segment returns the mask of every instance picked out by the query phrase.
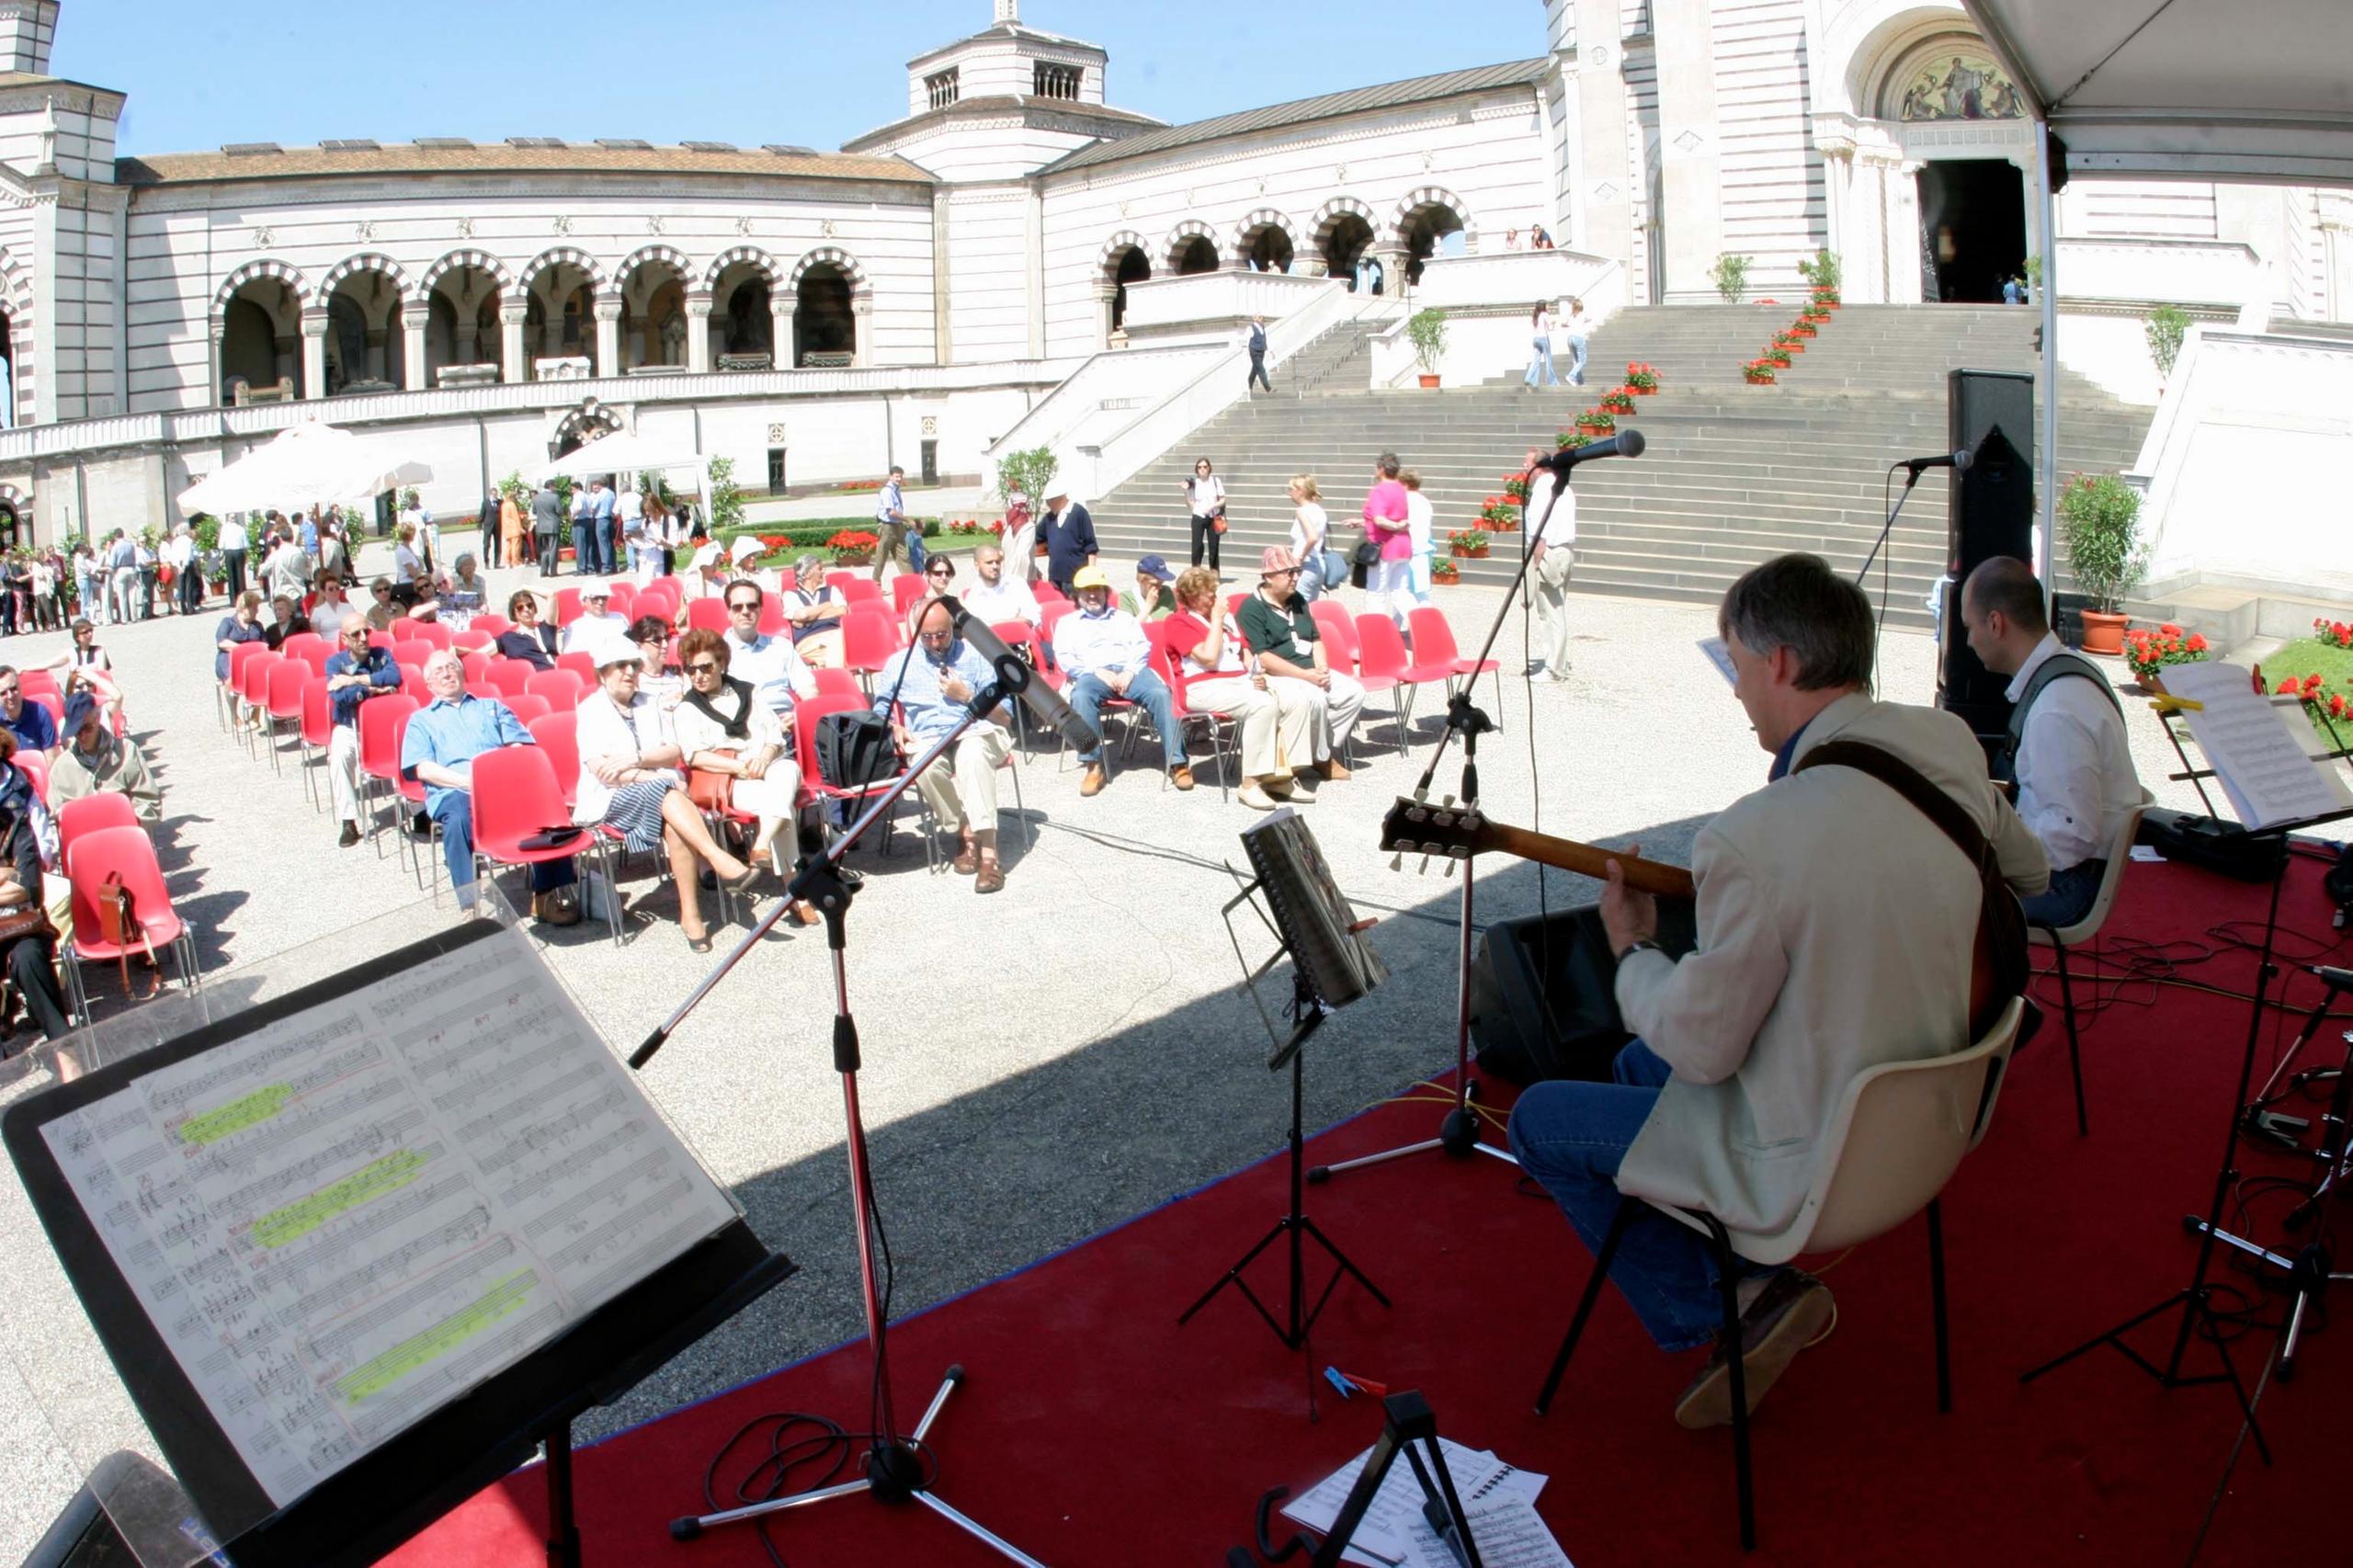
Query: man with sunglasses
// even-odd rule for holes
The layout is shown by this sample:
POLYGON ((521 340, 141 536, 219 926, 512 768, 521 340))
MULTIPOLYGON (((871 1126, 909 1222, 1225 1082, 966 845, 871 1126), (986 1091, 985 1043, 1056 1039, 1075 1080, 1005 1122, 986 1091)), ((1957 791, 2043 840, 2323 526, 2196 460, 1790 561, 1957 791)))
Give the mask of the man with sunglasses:
POLYGON ((756 699, 782 721, 788 736, 792 733, 790 716, 797 699, 816 695, 816 678, 788 636, 765 634, 758 629, 767 593, 756 582, 740 578, 728 585, 726 602, 728 613, 728 670, 733 676, 753 686, 756 699))
POLYGON ((358 725, 360 708, 369 698, 402 689, 402 674, 390 650, 370 645, 369 628, 362 617, 347 617, 340 627, 339 647, 325 662, 324 668, 333 728, 328 747, 328 775, 335 815, 343 824, 338 846, 348 848, 359 843, 358 767, 360 752, 358 725))
POLYGON ((39 752, 46 759, 54 761, 61 744, 54 717, 43 704, 26 700, 20 674, 13 666, 0 665, 0 723, 15 733, 18 750, 39 752))

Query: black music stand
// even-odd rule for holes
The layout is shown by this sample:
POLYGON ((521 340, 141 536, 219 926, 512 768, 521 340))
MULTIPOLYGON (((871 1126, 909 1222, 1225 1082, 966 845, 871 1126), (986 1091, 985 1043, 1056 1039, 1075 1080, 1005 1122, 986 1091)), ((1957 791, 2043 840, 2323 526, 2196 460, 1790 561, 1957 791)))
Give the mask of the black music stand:
POLYGON ((1292 1028, 1267 1062, 1270 1070, 1290 1069, 1290 1109, 1288 1133, 1289 1207, 1263 1236, 1179 1315, 1182 1327, 1228 1286, 1235 1286, 1288 1349, 1305 1350, 1314 1324, 1344 1277, 1352 1277, 1385 1308, 1392 1303, 1303 1210, 1303 1047, 1331 1012, 1377 984, 1385 972, 1357 936, 1361 927, 1330 881, 1311 833, 1293 809, 1282 808, 1241 835, 1258 874, 1222 911, 1244 971, 1244 986, 1257 1004, 1256 983, 1288 953, 1293 962, 1292 1028), (1288 1240, 1288 1289, 1284 1314, 1279 1320, 1244 1277, 1247 1267, 1277 1239, 1288 1240), (1278 938, 1278 950, 1254 970, 1242 956, 1232 916, 1248 903, 1278 938), (1312 1240, 1328 1254, 1336 1267, 1311 1308, 1306 1303, 1304 1244, 1312 1240), (1251 900, 1262 891, 1274 911, 1271 920, 1251 900))
POLYGON ((274 1503, 163 1335, 65 1173, 43 1129, 149 1076, 374 984, 462 960, 468 949, 501 931, 488 920, 472 921, 38 1094, 7 1110, 4 1136, 35 1210, 123 1383, 197 1513, 229 1527, 211 1531, 239 1568, 362 1568, 526 1461, 544 1445, 549 1507, 548 1560, 554 1568, 578 1568, 581 1541, 573 1513, 570 1424, 586 1410, 611 1401, 795 1271, 790 1260, 768 1250, 740 1217, 637 1280, 556 1337, 347 1462, 288 1504, 274 1503))
MULTIPOLYGON (((1461 1497, 1445 1462, 1433 1412, 1419 1391, 1406 1390, 1384 1398, 1384 1428, 1322 1542, 1312 1546, 1300 1535, 1278 1548, 1268 1535, 1272 1511, 1289 1491, 1279 1486, 1260 1497, 1256 1523, 1257 1548, 1270 1562, 1282 1562, 1304 1548, 1311 1551, 1310 1568, 1336 1568, 1401 1453, 1408 1461, 1423 1495, 1423 1517, 1465 1568, 1483 1568, 1461 1497)), ((1256 1561, 1246 1548, 1234 1548, 1228 1554, 1229 1568, 1252 1568, 1256 1561)))
MULTIPOLYGON (((2188 1216, 2185 1224, 2201 1238, 2188 1284, 2151 1306, 2019 1376, 2027 1383, 2100 1346, 2109 1345, 2166 1389, 2228 1381, 2233 1388, 2248 1430, 2266 1465, 2272 1460, 2245 1382, 2240 1377, 2211 1299, 2214 1287, 2210 1278, 2217 1243, 2225 1244, 2294 1273, 2296 1265, 2256 1243, 2223 1231, 2222 1217, 2230 1193, 2239 1177, 2238 1155, 2270 983, 2279 972, 2273 960, 2279 903, 2290 858, 2283 853, 2273 875, 2240 1070, 2209 1211, 2203 1220, 2188 1216), (2121 1335, 2178 1306, 2182 1312, 2170 1353, 2161 1367, 2133 1349, 2121 1335), (2220 1373, 2191 1375, 2183 1369, 2193 1334, 2211 1343, 2223 1368, 2220 1373)), ((2174 781, 2191 781, 2211 812, 2202 780, 2218 776, 2213 769, 2193 767, 2171 722, 2169 699, 2161 696, 2157 704, 2167 733, 2184 765, 2184 772, 2169 776, 2174 781)), ((2352 807, 2249 831, 2247 837, 2279 837, 2353 816, 2352 807)), ((2315 764, 2353 756, 2342 748, 2313 758, 2315 764)))

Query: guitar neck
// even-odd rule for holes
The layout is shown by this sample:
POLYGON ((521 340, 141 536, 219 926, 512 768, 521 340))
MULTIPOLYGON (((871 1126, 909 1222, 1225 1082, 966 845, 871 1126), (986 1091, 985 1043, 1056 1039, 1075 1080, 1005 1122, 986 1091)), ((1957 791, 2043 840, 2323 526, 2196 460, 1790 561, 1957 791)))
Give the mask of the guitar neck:
POLYGON ((1485 846, 1518 857, 1599 880, 1608 879, 1607 861, 1617 859, 1630 887, 1653 895, 1688 901, 1696 898, 1696 887, 1690 872, 1685 868, 1642 858, 1574 841, 1488 822, 1484 828, 1485 846))

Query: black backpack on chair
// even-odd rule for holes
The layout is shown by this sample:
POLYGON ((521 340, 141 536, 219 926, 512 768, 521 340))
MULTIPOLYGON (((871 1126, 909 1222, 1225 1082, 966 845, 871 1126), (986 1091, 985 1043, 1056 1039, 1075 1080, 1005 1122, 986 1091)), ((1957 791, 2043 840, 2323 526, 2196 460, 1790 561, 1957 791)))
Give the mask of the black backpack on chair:
POLYGON ((900 762, 889 723, 872 712, 854 710, 825 714, 816 722, 813 742, 819 776, 826 785, 843 789, 858 789, 890 779, 898 772, 900 762))

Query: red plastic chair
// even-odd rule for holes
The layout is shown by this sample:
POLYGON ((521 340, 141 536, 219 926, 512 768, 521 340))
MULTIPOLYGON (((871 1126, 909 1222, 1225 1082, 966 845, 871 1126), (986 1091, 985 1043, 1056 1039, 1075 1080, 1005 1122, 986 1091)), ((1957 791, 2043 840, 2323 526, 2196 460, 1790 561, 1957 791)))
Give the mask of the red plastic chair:
POLYGON ((1225 600, 1226 614, 1238 621, 1242 605, 1254 596, 1249 590, 1244 590, 1227 594, 1225 600))
POLYGON ((1040 577, 1029 585, 1034 598, 1041 607, 1051 601, 1069 602, 1062 593, 1044 578, 1040 577))
MULTIPOLYGON (((473 830, 476 858, 499 866, 529 865, 565 859, 585 852, 597 855, 611 885, 609 839, 589 830, 565 846, 541 848, 524 848, 521 840, 571 821, 570 806, 559 786, 559 760, 545 742, 531 745, 506 745, 478 756, 472 763, 473 830)), ((608 924, 616 947, 621 943, 617 895, 607 901, 608 924)))
POLYGON ((858 572, 845 569, 832 569, 825 573, 825 584, 828 594, 847 599, 851 596, 847 585, 859 582, 866 583, 870 590, 876 591, 870 578, 858 572))
POLYGON ((545 752, 551 766, 567 822, 575 801, 580 767, 576 735, 576 713, 569 710, 526 722, 536 744, 545 752))
MULTIPOLYGON (((866 710, 871 706, 868 699, 858 696, 835 697, 823 695, 797 701, 793 710, 796 756, 801 769, 801 786, 798 804, 802 807, 831 801, 862 801, 870 795, 885 791, 896 778, 860 787, 839 787, 824 783, 819 771, 815 734, 818 722, 830 713, 866 710)), ((893 823, 886 818, 884 824, 883 853, 888 853, 893 823)))
POLYGON ((1073 612, 1074 607, 1068 601, 1057 599, 1049 601, 1041 601, 1040 621, 1039 631, 1042 643, 1048 650, 1051 649, 1054 630, 1063 618, 1073 612))
POLYGON ((128 797, 118 790, 102 790, 64 802, 55 814, 61 869, 68 863, 70 852, 78 840, 88 834, 111 828, 129 827, 144 831, 128 797))
MULTIPOLYGON (((227 676, 216 685, 216 717, 225 730, 238 713, 236 699, 241 699, 243 669, 247 663, 268 653, 266 643, 258 641, 239 643, 230 652, 227 676)), ((29 696, 37 688, 28 682, 24 684, 24 691, 29 696)), ((48 689, 58 689, 52 676, 48 689)))
MULTIPOLYGON (((1466 677, 1465 687, 1480 675, 1500 671, 1500 661, 1490 659, 1480 661, 1461 655, 1445 613, 1432 606, 1412 608, 1408 615, 1415 660, 1427 666, 1444 665, 1457 677, 1466 677)), ((1498 697, 1500 701, 1500 676, 1498 672, 1498 697)))
POLYGON ((706 630, 723 634, 728 629, 729 616, 723 599, 711 597, 700 597, 693 600, 687 605, 687 623, 689 629, 706 630))
POLYGON ((527 727, 539 719, 546 717, 555 711, 552 705, 543 697, 524 693, 498 699, 527 727))
POLYGON ((870 606, 882 608, 888 602, 881 585, 869 577, 853 574, 844 581, 835 574, 830 585, 846 603, 853 607, 870 606))
POLYGON ((63 737, 63 699, 61 692, 51 691, 40 693, 24 693, 25 699, 36 703, 48 710, 59 735, 63 737))
POLYGON ((27 750, 19 750, 9 758, 14 767, 26 777, 34 795, 46 804, 49 797, 49 761, 39 753, 27 750))
POLYGON ((396 640, 404 633, 407 641, 424 643, 436 650, 448 650, 454 647, 454 634, 451 628, 439 622, 407 619, 396 623, 396 640))
POLYGON ((1454 674, 1451 664, 1425 664, 1415 661, 1408 653, 1398 627, 1384 614, 1367 614, 1358 617, 1359 681, 1369 675, 1388 676, 1402 692, 1401 745, 1412 725, 1415 688, 1427 683, 1450 686, 1454 674))
MULTIPOLYGON (((420 705, 412 698, 404 694, 378 697, 362 703, 358 717, 360 790, 360 808, 368 819, 371 843, 381 825, 374 818, 370 798, 373 785, 382 784, 396 795, 401 756, 395 733, 404 732, 404 719, 419 710, 420 705)), ((381 845, 376 846, 381 859, 381 845)))
POLYGON ((478 652, 468 652, 460 656, 469 689, 489 685, 492 655, 478 652))
POLYGON ((779 569, 778 575, 778 585, 779 592, 792 592, 798 587, 798 578, 797 568, 789 566, 779 569))
POLYGON ((829 667, 820 667, 812 672, 815 679, 817 695, 821 697, 845 697, 859 699, 860 695, 856 677, 847 669, 829 667))
POLYGON ((303 682, 298 733, 305 787, 316 808, 325 803, 311 765, 314 754, 324 756, 332 741, 333 722, 332 705, 325 677, 314 675, 303 682))
POLYGON ((927 578, 918 574, 910 573, 898 574, 891 582, 891 597, 894 613, 904 619, 913 606, 926 591, 927 578))
POLYGON ((558 654, 555 662, 557 669, 574 672, 591 687, 597 684, 598 676, 594 655, 584 650, 574 650, 558 654))
POLYGON ((761 634, 772 636, 784 634, 786 624, 782 602, 778 594, 766 593, 763 598, 760 614, 756 626, 761 634))
POLYGON ((488 667, 487 683, 501 695, 509 697, 520 695, 526 691, 528 682, 532 676, 540 672, 526 660, 500 657, 491 661, 488 667))
POLYGON ((1351 669, 1356 662, 1357 637, 1356 619, 1342 604, 1331 599, 1319 599, 1311 604, 1311 615, 1321 634, 1335 644, 1329 651, 1333 668, 1351 669), (1345 664, 1340 656, 1344 649, 1346 653, 1345 664))
POLYGON ((282 656, 310 662, 315 653, 314 668, 323 674, 324 659, 335 650, 326 639, 314 632, 305 631, 291 634, 283 639, 278 651, 282 656))
POLYGON ((505 617, 494 613, 485 611, 476 613, 472 619, 468 628, 469 632, 484 632, 494 641, 513 628, 513 623, 505 617))
POLYGON ((896 624, 887 613, 878 609, 855 609, 842 619, 845 667, 869 676, 882 670, 899 652, 896 624))
POLYGON ((584 680, 574 669, 560 668, 555 670, 534 672, 525 685, 525 694, 543 698, 556 711, 567 711, 574 708, 591 688, 591 683, 584 680))
MULTIPOLYGON (((239 676, 238 694, 244 703, 246 715, 256 721, 264 720, 267 705, 267 682, 269 672, 284 661, 274 652, 266 651, 246 660, 239 676)), ((249 752, 254 743, 254 732, 248 731, 246 738, 249 752)))
POLYGON ((62 688, 53 672, 44 668, 26 668, 19 671, 20 689, 27 697, 44 692, 62 695, 62 688))
MULTIPOLYGON (((421 779, 411 779, 396 770, 390 781, 401 803, 395 808, 400 820, 412 820, 426 813, 426 787, 421 779)), ((438 880, 424 863, 427 858, 412 834, 404 831, 397 834, 403 852, 420 885, 433 887, 438 900, 438 880)), ((415 716, 415 710, 400 713, 393 722, 391 746, 396 759, 404 750, 405 734, 415 716)), ((437 821, 429 825, 426 850, 440 841, 440 828, 437 821)))
POLYGON ((293 721, 298 728, 301 720, 304 687, 314 678, 309 665, 299 659, 281 659, 268 669, 265 691, 265 742, 270 753, 274 771, 283 772, 277 727, 280 721, 293 721))
POLYGON ((582 609, 580 596, 576 587, 567 587, 558 590, 556 597, 556 622, 560 628, 567 626, 581 615, 582 609))
POLYGON ((415 701, 419 708, 429 706, 433 699, 429 687, 426 685, 420 666, 403 664, 400 667, 402 674, 401 690, 415 701))
POLYGON ((638 612, 634 608, 638 596, 638 590, 634 585, 627 580, 616 579, 610 585, 609 609, 633 619, 638 612))
MULTIPOLYGON (((64 965, 76 1015, 86 1021, 90 1013, 88 994, 79 964, 119 960, 151 948, 167 947, 174 950, 183 982, 193 991, 201 987, 194 946, 188 928, 175 911, 152 845, 142 828, 130 825, 92 829, 76 837, 71 856, 63 856, 71 888, 72 930, 69 961, 64 965), (116 944, 104 940, 98 910, 98 892, 114 880, 129 890, 144 942, 116 944)), ((122 798, 103 794, 87 799, 122 798)))
POLYGON ((494 648, 494 637, 487 631, 471 625, 464 629, 452 631, 452 648, 462 653, 486 654, 494 648))
MULTIPOLYGON (((1172 692, 1174 713, 1180 735, 1196 721, 1207 728, 1214 763, 1218 764, 1222 801, 1228 799, 1230 775, 1239 775, 1238 721, 1231 711, 1192 705, 1187 692, 1188 678, 1182 676, 1178 660, 1163 637, 1154 637, 1151 666, 1172 692)), ((1165 625, 1165 621, 1150 623, 1147 630, 1155 630, 1165 625)), ((1163 771, 1164 790, 1167 787, 1168 775, 1163 771)), ((1228 678, 1222 675, 1196 678, 1228 678)))
POLYGON ((631 614, 636 617, 654 616, 667 621, 676 622, 680 600, 676 588, 665 586, 658 583, 637 592, 631 614))
POLYGON ((379 649, 397 654, 398 641, 390 630, 371 630, 369 635, 369 644, 371 649, 379 649))

